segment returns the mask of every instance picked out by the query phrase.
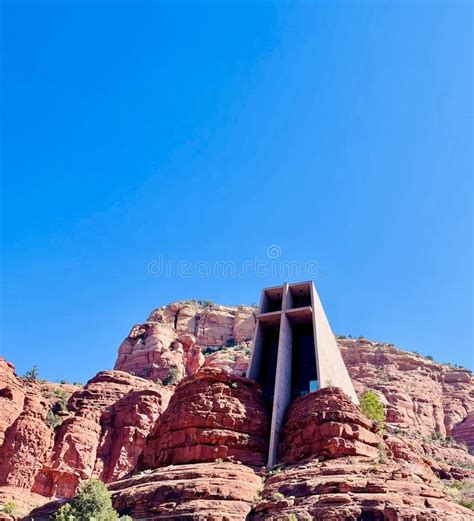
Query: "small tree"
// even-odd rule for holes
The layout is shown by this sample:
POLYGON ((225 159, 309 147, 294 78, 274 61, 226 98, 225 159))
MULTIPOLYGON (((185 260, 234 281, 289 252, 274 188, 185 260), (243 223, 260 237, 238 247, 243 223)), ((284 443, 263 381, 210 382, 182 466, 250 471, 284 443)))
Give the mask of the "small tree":
POLYGON ((26 372, 23 378, 28 381, 37 381, 39 376, 38 368, 35 364, 30 370, 26 372))
POLYGON ((362 394, 360 402, 360 406, 363 412, 368 418, 377 423, 382 431, 384 430, 385 416, 385 412, 384 407, 378 395, 375 391, 371 390, 367 390, 362 394))
POLYGON ((114 521, 118 520, 125 521, 132 520, 130 516, 119 517, 118 513, 113 509, 110 493, 108 491, 106 485, 97 479, 90 479, 80 486, 78 494, 71 502, 64 505, 50 518, 56 521, 80 521, 84 520, 105 521, 114 521))

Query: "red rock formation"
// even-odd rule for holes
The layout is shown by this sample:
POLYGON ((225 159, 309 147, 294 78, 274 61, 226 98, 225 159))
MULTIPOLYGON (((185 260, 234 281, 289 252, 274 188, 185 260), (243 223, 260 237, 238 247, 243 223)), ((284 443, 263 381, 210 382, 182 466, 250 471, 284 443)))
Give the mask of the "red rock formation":
POLYGON ((283 429, 282 439, 280 451, 281 460, 285 463, 294 463, 299 462, 309 457, 317 457, 322 459, 361 455, 372 457, 377 457, 379 453, 378 446, 383 439, 375 433, 376 428, 339 388, 326 388, 296 399, 290 404, 283 429))
POLYGON ((219 347, 229 343, 241 342, 252 339, 255 325, 255 309, 242 306, 238 308, 200 303, 195 301, 171 304, 153 311, 145 324, 135 326, 120 347, 115 369, 126 371, 151 380, 166 380, 171 370, 175 371, 180 379, 185 376, 194 374, 204 362, 202 351, 209 347, 219 347))
MULTIPOLYGON (((191 302, 174 304, 154 311, 145 324, 136 326, 121 347, 116 367, 130 372, 112 371, 100 373, 84 388, 18 379, 12 366, 0 358, 0 502, 12 499, 24 508, 44 502, 50 494, 71 497, 80 481, 94 475, 106 481, 122 479, 113 486, 116 505, 139 516, 201 519, 243 519, 250 510, 260 479, 250 468, 230 462, 220 463, 215 459, 238 459, 255 466, 265 462, 268 427, 260 390, 246 379, 238 378, 246 369, 254 325, 254 308, 234 308, 191 302), (194 375, 178 385, 167 412, 161 415, 174 388, 157 386, 149 380, 165 380, 171 373, 178 378, 194 375), (46 414, 53 409, 64 421, 55 431, 46 425, 46 414), (70 396, 67 413, 59 411, 64 392, 70 396), (161 468, 133 475, 138 464, 161 468), (168 463, 178 463, 179 467, 162 467, 168 463), (216 369, 222 369, 235 376, 227 376, 216 369), (131 375, 132 371, 148 380, 131 375)), ((339 345, 358 393, 367 388, 375 389, 386 406, 387 430, 384 440, 387 463, 381 463, 374 427, 335 389, 317 392, 294 402, 289 412, 282 449, 286 459, 294 465, 266 479, 264 497, 249 515, 259 519, 283 519, 293 513, 300 519, 412 519, 470 519, 469 514, 445 496, 440 480, 468 480, 474 476, 474 458, 451 439, 443 440, 446 434, 473 447, 474 382, 467 370, 436 363, 421 356, 363 339, 341 339, 339 345), (322 463, 311 458, 327 458, 322 463)))
MULTIPOLYGON (((364 339, 338 339, 341 352, 351 377, 359 391, 367 387, 378 391, 386 398, 387 423, 412 432, 418 431, 422 436, 429 436, 435 432, 445 436, 474 409, 474 379, 468 370, 437 363, 419 355, 400 350, 389 344, 380 344, 364 339)), ((467 442, 466 438, 461 435, 457 439, 467 442)))
POLYGON ((259 520, 272 520, 291 519, 306 520, 339 521, 365 519, 399 521, 466 521, 474 519, 471 511, 455 503, 443 490, 442 486, 427 468, 414 463, 389 461, 384 464, 366 457, 355 456, 318 462, 317 460, 305 464, 284 469, 269 477, 261 494, 263 498, 255 507, 248 519, 259 520))
POLYGON ((451 432, 452 437, 458 441, 465 443, 470 450, 474 453, 474 409, 461 421, 459 423, 455 424, 451 432))
POLYGON ((221 369, 234 376, 245 376, 247 371, 252 344, 251 342, 243 342, 235 346, 229 347, 224 347, 219 349, 205 357, 203 368, 212 368, 221 369))
POLYGON ((108 482, 121 478, 136 469, 138 460, 145 446, 146 439, 160 415, 166 407, 172 390, 165 388, 160 389, 148 389, 128 392, 125 396, 116 402, 103 413, 100 421, 102 429, 94 470, 94 474, 99 476, 103 481, 108 482))
POLYGON ((36 474, 40 469, 46 458, 52 444, 53 431, 45 423, 47 412, 46 403, 37 396, 29 396, 25 398, 24 410, 6 432, 4 442, 0 450, 0 484, 8 485, 31 489, 36 474))
POLYGON ((139 455, 144 445, 144 440, 156 419, 166 405, 169 397, 169 391, 164 388, 159 389, 148 381, 123 372, 113 371, 105 371, 98 374, 81 390, 73 394, 69 400, 68 407, 73 416, 65 420, 58 429, 53 450, 48 460, 36 477, 32 491, 46 496, 73 497, 80 482, 92 476, 97 476, 106 481, 120 477, 134 470, 139 455))
MULTIPOLYGON (((113 506, 122 515, 129 514, 135 519, 157 519, 180 520, 187 519, 216 521, 220 520, 243 521, 250 511, 255 498, 262 487, 262 479, 249 467, 237 463, 223 462, 162 467, 154 471, 146 471, 113 483, 109 485, 112 495, 113 506)), ((61 505, 57 502, 53 502, 31 512, 31 517, 38 521, 48 520, 50 515, 61 505)))
POLYGON ((155 468, 161 465, 213 461, 217 459, 231 458, 252 465, 262 465, 266 461, 268 430, 268 419, 263 400, 262 392, 255 382, 239 377, 232 377, 222 371, 206 369, 184 380, 178 385, 166 411, 159 419, 149 438, 143 454, 143 463, 145 468, 155 468))
POLYGON ((25 393, 22 385, 15 373, 14 366, 0 357, 0 447, 4 440, 5 432, 9 426, 13 423, 23 410, 25 397, 25 393))
POLYGON ((250 511, 255 499, 262 487, 262 479, 249 467, 235 463, 225 462, 221 463, 204 463, 166 467, 111 484, 110 489, 113 495, 113 505, 122 514, 129 514, 135 519, 161 519, 178 520, 189 519, 243 521, 250 511))

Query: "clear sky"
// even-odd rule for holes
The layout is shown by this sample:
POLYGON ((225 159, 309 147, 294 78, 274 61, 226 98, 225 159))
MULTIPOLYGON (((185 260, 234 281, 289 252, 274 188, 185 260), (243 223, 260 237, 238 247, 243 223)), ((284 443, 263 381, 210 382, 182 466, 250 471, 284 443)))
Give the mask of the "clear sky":
POLYGON ((468 2, 215 2, 3 2, 2 7, 2 321, 1 354, 14 363, 20 375, 36 363, 43 378, 85 381, 100 370, 112 368, 121 339, 154 308, 172 301, 194 298, 230 304, 258 302, 261 288, 287 279, 279 263, 292 261, 315 271, 291 278, 314 278, 334 332, 385 341, 464 366, 473 367, 473 204, 473 63, 472 4, 468 2), (219 261, 229 261, 239 268, 256 257, 273 261, 277 271, 251 269, 242 277, 216 272, 202 276, 219 261), (160 274, 159 263, 168 265, 168 273, 160 274))

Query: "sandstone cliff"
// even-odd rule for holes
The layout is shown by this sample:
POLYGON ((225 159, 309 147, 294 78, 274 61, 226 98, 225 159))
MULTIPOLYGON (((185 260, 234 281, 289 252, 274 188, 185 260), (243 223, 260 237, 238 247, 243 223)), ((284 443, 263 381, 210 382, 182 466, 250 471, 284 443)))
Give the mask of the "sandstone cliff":
MULTIPOLYGON (((338 338, 339 346, 357 391, 372 388, 379 394, 387 412, 387 428, 384 435, 336 390, 321 391, 295 401, 287 412, 281 451, 286 467, 271 471, 263 468, 268 428, 267 415, 258 386, 245 378, 255 320, 255 308, 220 306, 193 301, 173 304, 153 311, 146 322, 135 326, 120 347, 114 371, 102 371, 82 387, 26 381, 16 376, 13 366, 0 358, 0 504, 12 498, 23 512, 52 498, 71 498, 82 480, 95 476, 110 484, 116 508, 139 519, 296 519, 402 519, 472 519, 470 512, 453 501, 449 483, 466 485, 474 475, 474 459, 465 448, 474 449, 474 381, 470 371, 433 361, 390 345, 362 339, 338 338)), ((36 511, 35 519, 45 519, 55 504, 36 511)))

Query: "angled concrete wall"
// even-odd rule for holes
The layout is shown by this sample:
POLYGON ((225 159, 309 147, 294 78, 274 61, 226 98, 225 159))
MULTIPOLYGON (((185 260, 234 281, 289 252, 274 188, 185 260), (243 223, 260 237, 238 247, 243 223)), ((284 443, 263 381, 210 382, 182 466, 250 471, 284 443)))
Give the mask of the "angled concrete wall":
POLYGON ((357 405, 358 399, 314 285, 311 281, 302 283, 290 284, 264 289, 261 298, 254 339, 254 344, 249 362, 248 377, 258 381, 261 376, 261 369, 265 367, 265 362, 262 358, 264 336, 263 327, 279 325, 279 332, 274 390, 266 396, 272 413, 268 465, 273 466, 278 460, 278 447, 285 411, 292 399, 293 327, 298 327, 297 324, 312 322, 318 389, 332 386, 341 388, 357 405))
POLYGON ((312 283, 312 298, 313 320, 315 335, 315 344, 319 383, 319 388, 332 387, 339 387, 349 396, 354 403, 358 405, 359 401, 336 341, 335 337, 332 331, 315 288, 312 283))

